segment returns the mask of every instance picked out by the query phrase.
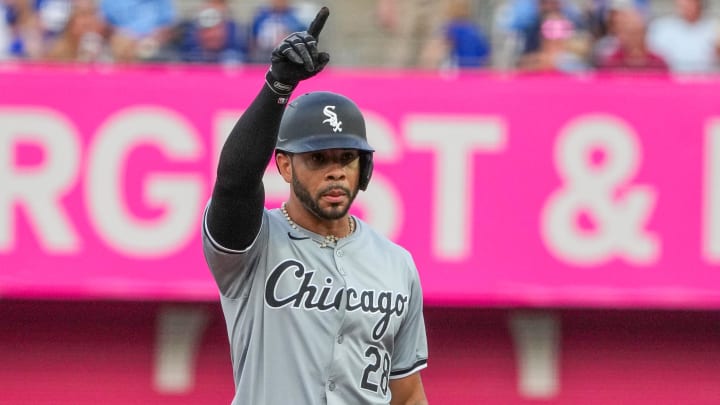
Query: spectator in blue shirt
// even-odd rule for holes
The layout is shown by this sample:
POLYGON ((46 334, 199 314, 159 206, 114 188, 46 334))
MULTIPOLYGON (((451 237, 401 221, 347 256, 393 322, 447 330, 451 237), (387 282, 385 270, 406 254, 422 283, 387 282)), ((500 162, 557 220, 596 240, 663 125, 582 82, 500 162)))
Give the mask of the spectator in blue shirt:
POLYGON ((122 62, 162 60, 167 57, 166 53, 173 34, 173 29, 176 23, 176 11, 172 0, 101 0, 101 12, 106 21, 112 28, 110 41, 114 56, 116 60, 122 62))
POLYGON ((526 54, 539 50, 542 39, 541 30, 541 25, 546 15, 553 14, 561 14, 574 25, 575 29, 582 29, 586 24, 584 17, 580 11, 573 3, 563 0, 515 0, 510 10, 509 29, 519 34, 523 42, 522 52, 526 54))
POLYGON ((10 58, 17 59, 26 59, 35 60, 40 59, 44 56, 43 37, 38 22, 33 3, 29 1, 15 0, 0 0, 3 8, 0 12, 4 16, 6 28, 9 28, 9 49, 6 50, 10 58))
POLYGON ((453 64, 459 68, 479 68, 487 65, 490 54, 490 42, 480 27, 475 21, 471 19, 469 4, 467 0, 457 0, 451 5, 449 22, 444 26, 445 38, 448 44, 450 57, 453 64))
POLYGON ((252 20, 250 44, 251 60, 256 63, 269 63, 269 58, 274 47, 287 36, 292 33, 298 31, 302 31, 306 29, 306 24, 303 23, 297 10, 290 4, 289 0, 268 0, 267 5, 261 6, 256 12, 252 20))
POLYGON ((225 0, 206 0, 201 6, 199 11, 191 21, 185 22, 179 51, 181 61, 195 63, 216 63, 230 65, 244 62, 246 57, 246 47, 237 24, 231 17, 229 9, 225 0))
POLYGON ((442 16, 443 20, 438 33, 425 44, 421 54, 420 67, 428 69, 451 69, 460 68, 464 69, 485 67, 488 63, 490 54, 490 42, 478 23, 472 19, 469 0, 448 0, 446 7, 446 14, 442 16))

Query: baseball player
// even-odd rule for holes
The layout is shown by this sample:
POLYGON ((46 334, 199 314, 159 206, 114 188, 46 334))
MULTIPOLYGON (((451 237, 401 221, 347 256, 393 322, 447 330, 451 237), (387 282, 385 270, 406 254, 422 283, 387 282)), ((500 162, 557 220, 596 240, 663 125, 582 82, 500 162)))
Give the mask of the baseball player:
POLYGON ((367 142, 363 115, 352 100, 332 92, 311 92, 286 103, 298 83, 319 73, 329 61, 329 54, 317 50, 317 39, 330 12, 324 6, 306 31, 291 34, 273 50, 271 66, 262 89, 230 133, 220 157, 216 183, 204 216, 203 245, 206 260, 218 286, 229 337, 236 390, 233 405, 385 404, 427 404, 419 371, 427 366, 427 349, 420 282, 411 255, 347 212, 358 192, 368 186, 373 168, 372 149, 367 142), (263 173, 272 157, 280 173, 290 187, 289 199, 278 209, 264 209, 263 173))

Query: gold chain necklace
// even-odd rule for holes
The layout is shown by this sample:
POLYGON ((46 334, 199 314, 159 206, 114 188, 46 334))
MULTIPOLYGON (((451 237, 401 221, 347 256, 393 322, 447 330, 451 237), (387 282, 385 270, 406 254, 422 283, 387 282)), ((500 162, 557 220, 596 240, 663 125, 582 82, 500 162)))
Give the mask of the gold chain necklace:
MULTIPOLYGON (((349 227, 349 231, 347 235, 343 237, 338 237, 334 235, 325 235, 323 241, 317 241, 313 239, 321 248, 325 247, 329 247, 334 245, 341 239, 350 235, 354 233, 355 229, 355 222, 351 215, 348 216, 349 227)), ((286 202, 283 202, 281 206, 281 211, 289 224, 293 229, 299 232, 304 233, 292 219, 287 211, 286 206, 286 202)))

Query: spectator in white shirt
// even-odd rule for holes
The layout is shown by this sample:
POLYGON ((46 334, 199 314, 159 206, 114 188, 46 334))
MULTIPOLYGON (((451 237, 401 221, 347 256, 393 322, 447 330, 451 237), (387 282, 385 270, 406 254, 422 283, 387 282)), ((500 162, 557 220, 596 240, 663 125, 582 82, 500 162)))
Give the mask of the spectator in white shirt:
POLYGON ((690 73, 710 72, 717 70, 720 53, 720 27, 716 20, 704 15, 705 7, 705 0, 675 0, 676 11, 675 15, 658 18, 650 25, 648 33, 648 43, 651 50, 663 58, 673 72, 690 73))

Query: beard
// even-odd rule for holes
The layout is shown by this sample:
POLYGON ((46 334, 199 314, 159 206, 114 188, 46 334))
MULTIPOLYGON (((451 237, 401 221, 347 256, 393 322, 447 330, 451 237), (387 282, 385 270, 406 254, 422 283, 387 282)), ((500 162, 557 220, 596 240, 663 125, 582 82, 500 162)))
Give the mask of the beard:
POLYGON ((302 205, 310 212, 318 218, 325 220, 335 220, 340 219, 346 216, 357 194, 358 190, 352 191, 345 187, 337 185, 330 185, 318 192, 318 197, 314 198, 307 189, 297 178, 293 172, 292 177, 292 188, 293 192, 298 198, 302 205), (323 209, 319 204, 319 196, 334 189, 338 189, 343 190, 349 198, 348 204, 344 206, 339 204, 334 204, 327 208, 323 209))

